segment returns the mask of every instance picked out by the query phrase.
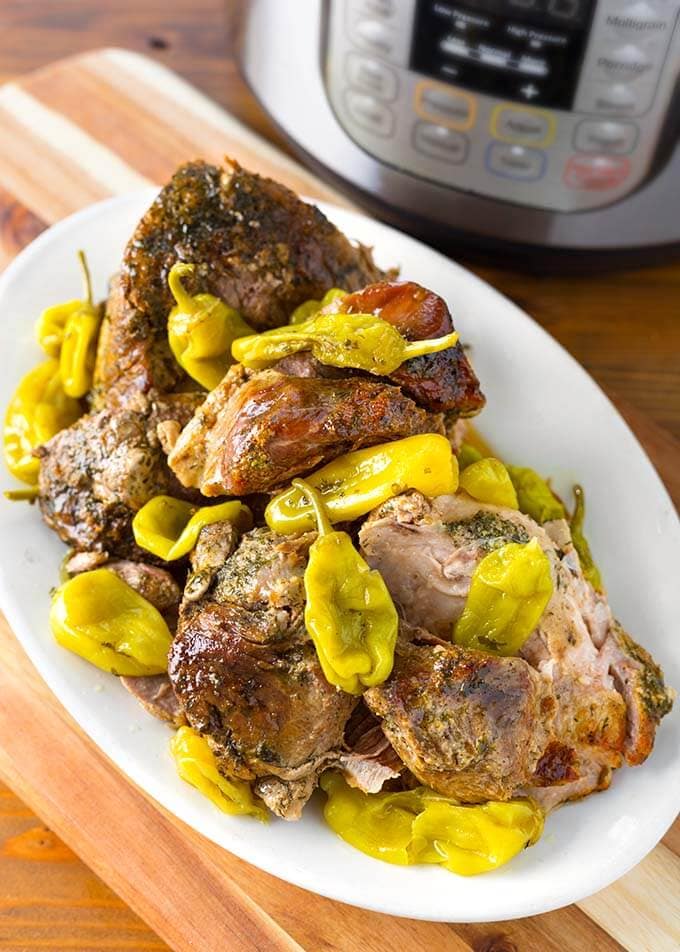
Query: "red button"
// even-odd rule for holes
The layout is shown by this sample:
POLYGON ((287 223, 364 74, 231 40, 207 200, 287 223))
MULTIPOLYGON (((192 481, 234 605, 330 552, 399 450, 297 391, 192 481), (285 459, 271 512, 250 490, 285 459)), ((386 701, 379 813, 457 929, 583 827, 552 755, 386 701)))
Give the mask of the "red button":
POLYGON ((568 187, 584 190, 606 190, 620 185, 626 178, 630 171, 630 161, 626 158, 596 155, 576 155, 571 157, 565 168, 564 181, 568 187))

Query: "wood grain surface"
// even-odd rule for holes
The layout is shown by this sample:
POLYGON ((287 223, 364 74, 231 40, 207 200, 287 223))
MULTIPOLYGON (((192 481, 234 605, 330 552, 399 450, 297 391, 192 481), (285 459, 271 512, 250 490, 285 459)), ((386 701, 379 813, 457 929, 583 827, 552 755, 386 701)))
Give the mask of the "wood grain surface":
MULTIPOLYGON (((127 949, 189 949, 473 949, 488 952, 543 949, 600 949, 667 950, 680 948, 680 824, 676 824, 655 852, 615 885, 573 908, 513 923, 445 926, 397 920, 342 906, 279 882, 209 844, 151 803, 125 780, 80 732, 41 681, 4 623, 0 628, 0 775, 42 816, 40 821, 8 790, 0 790, 0 948, 127 949), (104 881, 153 927, 152 931, 110 891, 104 881), (55 833, 89 863, 91 873, 55 833)), ((329 192, 225 118, 166 79, 161 82, 148 67, 113 52, 52 69, 0 90, 0 127, 6 147, 0 153, 0 255, 5 263, 46 225, 91 200, 148 181, 162 181, 179 161, 197 153, 216 160, 238 140, 241 161, 275 174, 311 195, 329 192), (72 151, 55 146, 55 117, 72 151)), ((644 443, 677 502, 680 498, 680 452, 673 434, 680 434, 680 322, 677 318, 680 268, 671 266, 616 275, 555 280, 489 267, 474 269, 525 308, 583 362, 610 393, 615 392, 625 416, 644 443)), ((238 80, 228 51, 239 4, 194 3, 160 4, 101 3, 85 24, 84 4, 75 4, 71 26, 49 19, 56 5, 3 3, 0 21, 13 17, 12 31, 0 30, 0 69, 11 75, 59 53, 60 35, 83 38, 89 29, 128 45, 145 46, 147 33, 169 44, 154 55, 168 59, 265 133, 270 127, 238 80), (15 38, 31 35, 46 42, 30 48, 15 38), (195 43, 195 61, 184 49, 195 43), (224 59, 216 50, 224 40, 224 59)))

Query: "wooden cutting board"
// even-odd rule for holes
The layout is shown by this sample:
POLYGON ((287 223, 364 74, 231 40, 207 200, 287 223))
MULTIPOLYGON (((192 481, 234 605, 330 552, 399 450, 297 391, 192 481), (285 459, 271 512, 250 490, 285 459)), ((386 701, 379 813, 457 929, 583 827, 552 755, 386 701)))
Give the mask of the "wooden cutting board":
MULTIPOLYGON (((261 872, 205 840, 156 805, 126 779, 85 736, 40 679, 4 621, 0 617, 0 774, 39 815, 176 950, 254 950, 411 949, 507 952, 514 950, 605 950, 622 948, 660 952, 680 949, 680 826, 678 822, 651 855, 613 886, 577 905, 535 918, 478 925, 431 924, 378 915, 315 896, 261 872)), ((0 89, 0 263, 7 264, 18 250, 49 224, 97 199, 165 180, 179 163, 197 155, 218 163, 225 153, 237 157, 243 165, 277 178, 305 194, 346 204, 345 200, 168 71, 137 54, 106 49, 62 62, 0 89)), ((679 501, 680 444, 644 417, 622 408, 679 501)))

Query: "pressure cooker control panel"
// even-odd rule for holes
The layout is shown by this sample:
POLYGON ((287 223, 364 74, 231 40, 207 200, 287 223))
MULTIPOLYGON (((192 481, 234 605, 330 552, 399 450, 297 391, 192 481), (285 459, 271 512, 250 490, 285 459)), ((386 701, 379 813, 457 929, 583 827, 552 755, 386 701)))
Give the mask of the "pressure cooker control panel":
POLYGON ((583 210, 609 204, 632 191, 645 178, 654 155, 678 73, 680 0, 482 0, 464 3, 453 0, 329 0, 325 77, 328 95, 338 120, 357 145, 384 163, 445 185, 530 206, 565 211, 583 210))

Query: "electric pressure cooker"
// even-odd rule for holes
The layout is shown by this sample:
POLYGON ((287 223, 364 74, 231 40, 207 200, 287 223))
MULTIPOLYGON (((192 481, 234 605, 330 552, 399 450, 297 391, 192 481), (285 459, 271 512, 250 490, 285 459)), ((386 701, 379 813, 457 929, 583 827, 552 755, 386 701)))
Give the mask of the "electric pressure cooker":
POLYGON ((384 218, 441 242, 451 239, 516 251, 569 253, 623 260, 680 248, 680 0, 263 0, 253 0, 244 30, 243 65, 247 79, 266 110, 305 159, 384 218))

